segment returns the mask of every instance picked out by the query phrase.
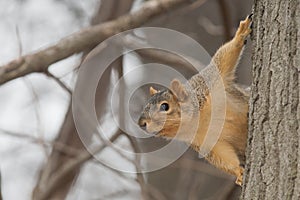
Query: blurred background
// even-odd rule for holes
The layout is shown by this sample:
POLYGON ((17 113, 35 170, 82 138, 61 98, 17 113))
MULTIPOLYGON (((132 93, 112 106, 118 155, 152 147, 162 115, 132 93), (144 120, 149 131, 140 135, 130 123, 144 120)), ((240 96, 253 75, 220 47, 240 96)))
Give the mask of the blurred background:
MULTIPOLYGON (((0 158, 1 190, 3 199, 70 199, 170 199, 174 200, 191 199, 238 199, 241 188, 234 184, 235 178, 216 169, 198 156, 193 150, 189 150, 179 159, 170 165, 158 171, 141 174, 130 174, 116 171, 88 156, 80 160, 80 155, 88 155, 78 136, 73 120, 71 106, 71 95, 76 83, 78 69, 83 59, 91 49, 85 51, 51 65, 48 72, 42 73, 35 73, 9 82, 0 86, 0 158)), ((92 0, 86 1, 64 0, 12 0, 8 1, 0 0, 0 54, 0 66, 23 55, 38 51, 59 41, 60 39, 84 28, 112 20, 127 13, 137 10, 143 5, 144 0, 92 0)), ((252 4, 251 0, 242 1, 238 0, 198 0, 152 19, 144 26, 163 27, 179 31, 189 36, 201 44, 211 56, 223 44, 233 36, 240 21, 251 12, 252 4)), ((110 101, 107 97, 112 91, 113 87, 120 77, 131 68, 142 63, 159 62, 155 57, 146 56, 141 52, 123 56, 116 60, 105 73, 105 77, 100 80, 95 99, 97 103, 95 107, 99 120, 109 124, 113 120, 107 109, 107 105, 110 101)), ((118 145, 136 152, 147 152, 165 145, 168 141, 158 138, 136 139, 123 132, 116 127, 111 127, 109 135, 112 141, 118 145)), ((237 77, 238 82, 244 85, 251 85, 251 41, 249 41, 240 62, 237 77)), ((121 165, 135 166, 134 158, 125 159, 110 147, 103 144, 103 157, 121 165)), ((133 104, 133 118, 137 118, 149 96, 147 85, 135 93, 136 100, 133 104)), ((170 65, 184 74, 188 78, 196 72, 176 64, 170 65)), ((122 106, 120 106, 120 123, 127 123, 122 117, 122 106)), ((177 45, 183 45, 179 40, 177 45)), ((122 93, 119 100, 122 101, 122 93)))

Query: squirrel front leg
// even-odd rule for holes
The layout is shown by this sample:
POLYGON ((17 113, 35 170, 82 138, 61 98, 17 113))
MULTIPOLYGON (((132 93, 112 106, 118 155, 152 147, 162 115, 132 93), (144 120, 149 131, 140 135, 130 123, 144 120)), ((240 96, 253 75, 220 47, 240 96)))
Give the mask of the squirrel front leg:
POLYGON ((246 38, 251 32, 251 28, 250 28, 252 20, 252 14, 251 14, 243 21, 241 21, 238 29, 233 39, 225 44, 221 47, 219 48, 215 54, 212 59, 212 62, 219 70, 223 79, 225 79, 225 81, 232 81, 234 78, 235 68, 237 64, 239 59, 246 40, 246 38))

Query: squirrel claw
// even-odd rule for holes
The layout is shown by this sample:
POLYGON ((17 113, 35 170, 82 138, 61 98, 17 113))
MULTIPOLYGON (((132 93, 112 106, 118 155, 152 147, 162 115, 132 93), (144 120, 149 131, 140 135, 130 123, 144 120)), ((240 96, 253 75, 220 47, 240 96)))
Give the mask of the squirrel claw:
POLYGON ((253 13, 250 14, 250 16, 249 14, 247 18, 250 20, 251 20, 250 26, 249 26, 252 31, 253 27, 253 13))
POLYGON ((237 171, 237 177, 235 183, 240 186, 242 186, 243 180, 244 168, 240 167, 237 171))
POLYGON ((253 17, 253 13, 250 14, 250 16, 249 14, 247 18, 251 20, 252 22, 253 17))
POLYGON ((241 46, 244 45, 244 42, 247 36, 251 33, 252 29, 251 30, 252 18, 253 14, 250 14, 245 20, 241 21, 238 29, 235 36, 237 40, 237 42, 238 40, 241 46))
POLYGON ((235 183, 240 186, 242 187, 242 180, 236 179, 235 183))

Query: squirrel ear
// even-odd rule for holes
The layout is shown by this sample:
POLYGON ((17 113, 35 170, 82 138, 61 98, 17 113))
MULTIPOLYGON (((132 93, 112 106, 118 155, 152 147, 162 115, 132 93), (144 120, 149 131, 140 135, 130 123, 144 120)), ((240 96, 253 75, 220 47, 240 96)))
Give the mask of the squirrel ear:
POLYGON ((171 90, 177 97, 179 101, 183 101, 187 99, 186 98, 188 97, 188 95, 184 87, 179 80, 174 79, 171 83, 171 90))
POLYGON ((152 96, 158 92, 157 90, 156 90, 152 87, 150 87, 149 90, 151 96, 152 96))

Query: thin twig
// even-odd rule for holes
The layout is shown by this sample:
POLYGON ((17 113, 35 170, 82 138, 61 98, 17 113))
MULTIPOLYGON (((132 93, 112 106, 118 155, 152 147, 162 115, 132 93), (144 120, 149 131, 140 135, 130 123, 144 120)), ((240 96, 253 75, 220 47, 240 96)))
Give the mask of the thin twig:
MULTIPOLYGON (((136 173, 137 178, 136 179, 139 184, 141 188, 141 191, 142 197, 145 197, 146 193, 145 188, 145 181, 143 173, 141 173, 140 167, 136 165, 136 169, 137 175, 136 173)), ((128 134, 124 134, 128 139, 135 153, 137 153, 136 156, 136 163, 140 163, 141 162, 140 158, 142 157, 138 156, 138 153, 140 153, 140 149, 139 149, 136 139, 133 138, 129 135, 128 134)))
POLYGON ((0 134, 4 134, 8 136, 17 137, 22 139, 26 139, 30 141, 35 142, 39 140, 39 139, 30 135, 24 134, 19 133, 7 130, 5 130, 1 128, 0 129, 0 134))
MULTIPOLYGON (((71 160, 62 166, 61 167, 49 181, 47 185, 47 190, 43 191, 43 192, 39 198, 40 199, 47 199, 52 192, 52 191, 56 190, 59 185, 58 183, 69 173, 74 169, 80 165, 93 157, 93 155, 94 155, 100 152, 107 147, 105 146, 107 145, 102 145, 95 148, 95 149, 90 152, 85 151, 79 154, 77 158, 78 159, 75 159, 71 160)), ((112 142, 116 140, 121 134, 122 133, 118 130, 115 134, 111 136, 109 140, 112 142)))
POLYGON ((189 13, 197 9, 203 5, 207 0, 198 0, 189 5, 181 9, 179 12, 183 14, 185 13, 189 13))
POLYGON ((0 127, 0 134, 4 134, 7 136, 13 137, 25 140, 27 140, 32 143, 49 147, 49 148, 52 147, 59 151, 72 157, 76 157, 80 151, 69 146, 65 144, 55 141, 51 142, 53 141, 42 140, 41 138, 37 138, 31 135, 19 133, 2 129, 0 127))
POLYGON ((16 34, 17 38, 18 48, 19 52, 18 53, 19 57, 21 57, 23 53, 22 43, 19 30, 18 26, 16 26, 16 34))
MULTIPOLYGON (((58 142, 53 142, 42 140, 33 136, 19 133, 6 130, 0 129, 0 134, 4 134, 8 136, 15 137, 28 140, 33 143, 47 145, 49 148, 52 147, 59 151, 60 152, 72 157, 77 160, 78 157, 82 157, 81 156, 77 156, 81 153, 83 154, 81 151, 68 146, 65 144, 58 142)), ((91 161, 97 164, 101 164, 102 167, 104 167, 117 175, 117 177, 120 177, 127 181, 134 182, 136 183, 135 179, 125 176, 125 174, 115 169, 109 167, 100 162, 96 159, 95 159, 91 161)), ((109 140, 113 141, 117 139, 117 137, 115 136, 114 136, 109 140)), ((101 151, 100 148, 99 151, 101 151)))
MULTIPOLYGON (((73 159, 66 156, 62 154, 54 149, 51 154, 46 164, 43 168, 40 174, 36 187, 35 186, 33 197, 40 200, 39 196, 47 189, 47 183, 60 168, 60 167, 68 162, 73 159)), ((116 18, 129 12, 131 8, 132 4, 134 0, 124 0, 120 1, 116 0, 102 0, 98 10, 96 13, 101 13, 100 15, 96 14, 97 18, 94 22, 98 24, 103 23, 109 20, 112 20, 116 18), (107 4, 112 5, 116 5, 107 9, 107 4)), ((67 114, 65 115, 65 119, 63 125, 59 131, 58 136, 56 140, 69 145, 82 151, 85 151, 84 147, 78 136, 74 122, 73 118, 73 114, 71 111, 71 105, 69 105, 69 109, 67 114)), ((82 164, 71 171, 65 178, 61 180, 60 184, 57 188, 57 190, 52 191, 50 197, 47 197, 47 199, 52 198, 65 199, 71 188, 78 177, 79 172, 80 174, 82 164)), ((76 67, 71 75, 72 83, 76 80, 76 71, 77 71, 76 67)), ((83 61, 85 53, 87 54, 91 48, 95 46, 91 46, 83 51, 81 62, 83 61)), ((64 79, 58 78, 62 81, 64 79)), ((101 95, 96 96, 103 96, 101 92, 101 95)), ((97 46, 97 43, 93 44, 97 46)), ((105 99, 105 95, 103 98, 105 99)), ((102 107, 101 105, 98 106, 102 107)), ((98 108, 95 109, 99 110, 98 108)))
POLYGON ((168 200, 166 196, 158 189, 152 185, 148 184, 146 185, 145 186, 146 193, 149 197, 153 197, 151 198, 149 199, 164 200, 168 200))
POLYGON ((129 181, 136 183, 136 180, 135 179, 125 175, 124 173, 116 169, 110 167, 104 164, 100 161, 96 159, 93 159, 92 162, 98 164, 96 165, 100 165, 100 166, 110 170, 113 173, 124 180, 129 181))
MULTIPOLYGON (((150 199, 166 200, 166 198, 160 190, 149 184, 147 184, 144 178, 143 173, 141 173, 141 169, 140 167, 136 165, 137 177, 136 181, 140 184, 142 193, 142 199, 148 199, 150 196, 150 199)), ((130 136, 126 134, 124 134, 128 139, 129 140, 131 145, 134 150, 134 152, 139 153, 140 151, 136 140, 130 136)), ((136 158, 137 163, 138 163, 142 162, 140 160, 141 157, 137 155, 136 158)))
MULTIPOLYGON (((25 77, 23 79, 25 83, 32 95, 34 103, 35 103, 34 109, 35 115, 37 122, 36 124, 37 128, 37 135, 39 135, 41 141, 45 140, 44 139, 44 137, 43 132, 44 134, 43 126, 40 115, 40 103, 38 95, 36 92, 34 87, 31 81, 25 77)), ((47 148, 45 144, 42 144, 44 148, 44 152, 47 158, 48 154, 47 148)))
POLYGON ((232 23, 230 13, 231 13, 228 6, 228 2, 227 2, 224 0, 218 0, 222 16, 223 21, 224 31, 225 41, 229 41, 231 39, 232 35, 232 23))
MULTIPOLYGON (((110 140, 108 140, 101 135, 103 134, 98 133, 98 130, 95 135, 103 144, 104 145, 108 147, 112 147, 110 148, 120 155, 123 158, 131 163, 132 163, 136 166, 139 166, 139 163, 136 162, 136 160, 132 160, 127 156, 120 150, 114 146, 110 140)), ((87 126, 93 127, 93 123, 89 124, 87 124, 91 122, 94 121, 90 119, 90 113, 89 113, 81 106, 80 105, 78 109, 82 114, 82 115, 86 120, 87 126)), ((124 133, 120 131, 122 130, 118 130, 117 132, 121 132, 118 134, 122 135, 124 133)))
POLYGON ((121 42, 121 44, 126 46, 127 48, 134 49, 139 49, 134 51, 142 57, 145 58, 157 61, 167 65, 174 66, 183 67, 187 69, 193 70, 197 72, 194 66, 201 67, 199 68, 203 68, 206 66, 197 60, 187 56, 186 55, 182 56, 176 55, 170 52, 165 51, 153 48, 143 48, 144 45, 140 42, 138 42, 142 39, 135 38, 135 36, 131 37, 128 37, 124 38, 121 42))
POLYGON ((212 23, 209 19, 203 16, 204 17, 200 17, 198 21, 199 25, 203 27, 205 31, 211 35, 216 36, 220 36, 224 35, 224 26, 220 25, 216 25, 212 23))
POLYGON ((57 84, 58 82, 59 87, 60 86, 71 95, 72 95, 72 90, 68 87, 67 87, 65 83, 64 83, 58 78, 51 73, 47 70, 45 74, 49 77, 53 79, 57 84))
POLYGON ((115 192, 105 195, 104 195, 100 198, 94 199, 97 200, 104 200, 111 199, 117 197, 123 196, 127 194, 128 196, 129 191, 125 189, 123 190, 119 190, 115 192))
MULTIPOLYGON (((61 153, 65 154, 71 157, 74 161, 77 160, 79 154, 80 155, 84 155, 84 153, 83 153, 77 149, 75 149, 65 144, 55 141, 54 142, 42 141, 38 138, 36 138, 32 136, 18 133, 10 131, 2 130, 0 130, 0 134, 5 134, 9 136, 15 137, 23 139, 27 139, 31 142, 41 145, 42 144, 46 145, 50 148, 48 149, 52 148, 56 150, 61 153)), ((60 177, 63 178, 65 177, 60 177)), ((82 158, 81 156, 80 158, 82 158)), ((50 187, 49 189, 51 189, 50 187)))

